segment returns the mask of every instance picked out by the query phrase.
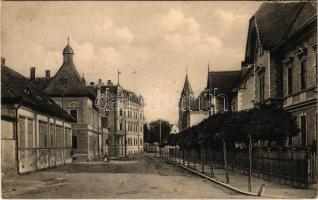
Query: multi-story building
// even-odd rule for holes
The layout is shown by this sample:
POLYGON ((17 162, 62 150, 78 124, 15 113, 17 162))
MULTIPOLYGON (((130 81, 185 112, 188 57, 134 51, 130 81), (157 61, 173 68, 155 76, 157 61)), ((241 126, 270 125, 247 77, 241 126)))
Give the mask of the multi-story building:
POLYGON ((46 71, 46 77, 36 78, 35 75, 35 68, 31 68, 31 72, 30 79, 37 85, 59 105, 78 121, 72 125, 73 130, 72 141, 72 148, 77 160, 86 160, 90 161, 101 157, 108 152, 106 143, 107 137, 107 129, 101 127, 101 120, 99 111, 96 106, 95 103, 96 96, 86 85, 84 78, 80 76, 73 61, 73 57, 74 53, 73 50, 69 44, 63 49, 63 64, 53 78, 51 77, 49 71, 46 71))
POLYGON ((143 135, 144 113, 144 104, 142 96, 138 96, 133 92, 127 90, 121 87, 119 83, 115 85, 109 80, 108 80, 107 84, 102 83, 101 78, 96 85, 92 82, 89 87, 95 92, 98 97, 97 106, 101 113, 102 127, 107 127, 109 132, 108 149, 109 147, 109 155, 114 157, 123 156, 140 153, 143 152, 144 134, 143 135))
MULTIPOLYGON (((289 145, 317 145, 317 53, 316 49, 317 43, 317 10, 313 3, 307 2, 277 3, 264 3, 250 20, 245 59, 242 65, 254 67, 255 91, 255 103, 263 103, 279 105, 296 116, 301 132, 297 137, 289 139, 289 145)), ((250 86, 251 92, 254 88, 250 86)))
POLYGON ((190 126, 189 119, 191 117, 190 110, 199 110, 203 107, 203 111, 207 111, 211 114, 221 112, 225 110, 239 111, 251 108, 256 104, 263 103, 281 106, 285 109, 293 114, 297 119, 301 132, 297 137, 290 138, 288 142, 289 145, 315 146, 317 149, 317 140, 318 136, 317 129, 317 39, 317 12, 315 4, 308 2, 275 2, 271 3, 263 3, 249 22, 248 37, 246 44, 245 58, 241 65, 241 70, 237 71, 219 72, 209 72, 207 88, 196 99, 192 98, 193 104, 186 101, 187 105, 191 105, 188 110, 179 113, 179 119, 182 126, 181 130, 190 126), (226 101, 220 99, 223 93, 226 97, 226 101), (229 106, 225 106, 227 101, 229 106))
POLYGON ((5 176, 18 173, 23 173, 55 166, 66 164, 72 162, 71 152, 72 146, 72 123, 76 123, 76 120, 55 103, 50 97, 46 95, 28 79, 5 65, 5 61, 2 57, 1 68, 1 164, 2 172, 5 176))

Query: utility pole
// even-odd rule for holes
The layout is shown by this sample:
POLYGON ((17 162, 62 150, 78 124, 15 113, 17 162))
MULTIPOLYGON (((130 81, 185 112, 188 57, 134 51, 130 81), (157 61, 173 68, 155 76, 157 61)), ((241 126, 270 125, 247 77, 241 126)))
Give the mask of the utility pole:
POLYGON ((161 143, 161 120, 159 120, 159 129, 160 141, 160 145, 161 143))

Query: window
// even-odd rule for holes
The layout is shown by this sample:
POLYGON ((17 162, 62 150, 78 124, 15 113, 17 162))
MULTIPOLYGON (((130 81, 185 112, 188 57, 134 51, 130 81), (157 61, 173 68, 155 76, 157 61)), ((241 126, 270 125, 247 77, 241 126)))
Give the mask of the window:
POLYGON ((101 117, 101 124, 102 128, 107 128, 108 126, 108 117, 101 117))
POLYGON ((39 144, 40 148, 47 148, 48 146, 48 124, 45 122, 39 121, 39 144))
POLYGON ((62 147, 64 146, 63 141, 63 128, 62 126, 58 126, 57 124, 56 129, 56 147, 62 147))
POLYGON ((107 111, 109 110, 105 111, 105 116, 109 116, 109 111, 107 111))
POLYGON ((70 114, 73 118, 77 120, 77 110, 70 110, 70 114))
POLYGON ((19 142, 19 148, 24 148, 25 146, 25 133, 26 135, 25 130, 25 118, 23 117, 19 117, 19 130, 20 128, 19 134, 20 132, 19 137, 20 135, 19 142))
POLYGON ((306 145, 307 143, 307 124, 306 115, 302 115, 304 116, 301 116, 301 145, 306 145))
POLYGON ((289 67, 287 73, 287 79, 288 77, 287 85, 288 95, 292 94, 293 92, 293 67, 289 67))
POLYGON ((71 133, 71 129, 66 127, 64 130, 65 130, 65 139, 64 137, 65 142, 64 140, 65 147, 71 147, 72 146, 71 142, 72 138, 71 133))
POLYGON ((77 136, 72 136, 72 149, 77 149, 77 136))
POLYGON ((307 74, 306 63, 307 63, 305 59, 301 61, 300 70, 301 87, 301 91, 302 90, 306 89, 307 85, 307 81, 306 78, 307 74))
POLYGON ((120 116, 123 116, 123 110, 121 108, 119 111, 120 116))
POLYGON ((54 124, 52 123, 50 124, 49 137, 49 147, 53 148, 54 146, 54 124))
POLYGON ((123 130, 123 123, 120 123, 120 128, 119 126, 120 130, 123 130))
POLYGON ((62 85, 67 85, 69 82, 70 81, 66 78, 62 78, 61 81, 62 85))
POLYGON ((33 119, 28 119, 28 147, 32 148, 33 146, 33 119))
POLYGON ((260 84, 259 82, 260 92, 260 101, 263 101, 265 97, 265 75, 264 71, 260 73, 259 78, 260 84))

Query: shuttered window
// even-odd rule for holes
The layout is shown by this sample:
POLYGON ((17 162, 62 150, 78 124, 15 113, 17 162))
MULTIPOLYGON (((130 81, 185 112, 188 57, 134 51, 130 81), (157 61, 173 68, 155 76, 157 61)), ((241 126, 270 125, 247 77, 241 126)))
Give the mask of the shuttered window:
POLYGON ((48 146, 48 124, 47 122, 39 121, 39 144, 40 148, 47 148, 48 146))
POLYGON ((31 148, 33 147, 33 119, 30 119, 29 117, 28 122, 28 147, 31 148))
POLYGON ((19 134, 19 148, 24 148, 25 146, 25 133, 26 135, 25 126, 25 118, 23 117, 19 117, 19 131, 20 129, 19 134))
POLYGON ((63 127, 61 126, 56 126, 56 147, 62 147, 64 146, 63 141, 63 127))

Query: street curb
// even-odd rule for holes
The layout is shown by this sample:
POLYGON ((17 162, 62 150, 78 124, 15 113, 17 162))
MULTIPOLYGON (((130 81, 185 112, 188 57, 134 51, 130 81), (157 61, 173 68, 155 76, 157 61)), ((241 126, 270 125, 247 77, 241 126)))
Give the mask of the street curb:
POLYGON ((271 196, 265 195, 260 196, 256 193, 248 192, 241 190, 228 184, 222 182, 216 179, 212 178, 197 171, 182 165, 165 159, 162 159, 165 161, 178 166, 189 171, 207 179, 213 182, 223 186, 229 189, 237 192, 241 194, 253 196, 262 197, 271 198, 286 199, 286 197, 271 196))

